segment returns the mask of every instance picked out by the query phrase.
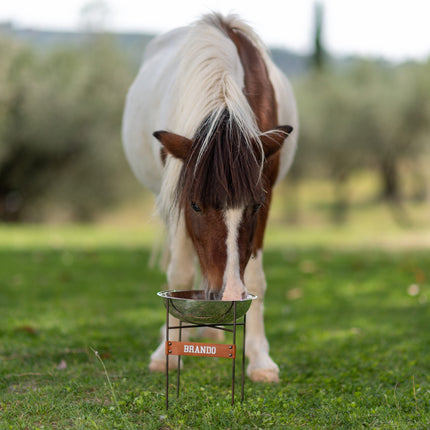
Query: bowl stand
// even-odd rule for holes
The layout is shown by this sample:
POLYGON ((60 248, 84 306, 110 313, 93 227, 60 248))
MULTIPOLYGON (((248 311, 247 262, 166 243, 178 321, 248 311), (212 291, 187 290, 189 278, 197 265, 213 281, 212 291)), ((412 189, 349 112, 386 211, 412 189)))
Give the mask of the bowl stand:
POLYGON ((241 375, 241 403, 244 399, 245 350, 246 320, 246 312, 243 316, 243 321, 238 322, 242 317, 236 318, 236 301, 231 302, 233 307, 233 322, 229 323, 213 323, 197 324, 179 320, 179 326, 171 326, 169 321, 170 311, 172 304, 172 299, 168 298, 166 302, 166 340, 165 344, 166 364, 166 394, 165 398, 167 411, 169 404, 169 359, 171 355, 177 355, 178 364, 177 367, 177 397, 179 397, 180 389, 180 374, 181 356, 218 357, 232 359, 231 405, 234 405, 235 395, 235 377, 236 355, 236 332, 238 327, 243 327, 243 345, 241 361, 242 372, 241 375), (233 344, 220 344, 196 342, 182 342, 182 329, 187 328, 197 328, 200 327, 208 327, 232 333, 233 335, 233 344), (170 330, 179 330, 179 341, 170 341, 170 330))

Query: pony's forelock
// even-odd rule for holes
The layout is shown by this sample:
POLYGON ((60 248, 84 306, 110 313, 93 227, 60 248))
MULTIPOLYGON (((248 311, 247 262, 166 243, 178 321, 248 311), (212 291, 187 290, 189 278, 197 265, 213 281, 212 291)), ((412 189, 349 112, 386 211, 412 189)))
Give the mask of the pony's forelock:
POLYGON ((264 162, 264 158, 259 156, 258 143, 251 141, 238 124, 232 119, 229 111, 226 108, 214 123, 212 117, 203 121, 195 136, 190 154, 183 164, 175 195, 175 202, 181 210, 192 201, 196 201, 205 208, 210 207, 220 209, 242 206, 259 201, 263 198, 264 190, 264 184, 262 184, 261 167, 264 162))

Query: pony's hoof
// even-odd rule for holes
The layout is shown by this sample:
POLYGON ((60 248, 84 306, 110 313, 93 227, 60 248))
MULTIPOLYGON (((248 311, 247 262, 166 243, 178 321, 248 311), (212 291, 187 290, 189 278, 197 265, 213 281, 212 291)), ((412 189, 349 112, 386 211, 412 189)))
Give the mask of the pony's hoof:
POLYGON ((149 368, 151 372, 164 372, 165 374, 166 369, 166 365, 165 361, 153 360, 152 360, 149 365, 149 368))
POLYGON ((278 370, 272 369, 257 369, 250 371, 248 376, 252 381, 257 382, 275 383, 279 383, 279 374, 278 370))
MULTIPOLYGON (((158 360, 152 359, 149 365, 149 370, 152 372, 160 372, 165 373, 166 371, 166 361, 164 360, 158 360)), ((176 370, 178 366, 177 365, 177 356, 172 356, 170 360, 169 361, 169 370, 176 370)), ((181 366, 180 366, 182 369, 183 364, 181 360, 181 366)))

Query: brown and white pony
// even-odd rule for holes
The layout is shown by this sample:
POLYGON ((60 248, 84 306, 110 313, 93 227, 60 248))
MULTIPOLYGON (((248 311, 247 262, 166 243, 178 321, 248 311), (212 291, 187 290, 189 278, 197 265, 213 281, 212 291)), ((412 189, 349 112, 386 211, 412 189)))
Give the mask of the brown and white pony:
MULTIPOLYGON (((167 277, 170 289, 193 289, 196 255, 200 265, 203 285, 210 299, 239 300, 249 291, 259 296, 248 313, 246 348, 249 363, 247 373, 253 381, 278 381, 279 368, 270 357, 263 321, 263 300, 266 287, 262 256, 264 234, 274 185, 286 174, 294 156, 298 122, 294 96, 288 80, 272 62, 260 40, 249 26, 235 16, 224 17, 211 13, 190 26, 177 29, 154 39, 147 47, 142 66, 127 96, 123 122, 123 139, 127 158, 138 179, 156 194, 158 209, 168 228, 170 255, 167 277)), ((165 370, 164 341, 151 356, 150 370, 165 370)))

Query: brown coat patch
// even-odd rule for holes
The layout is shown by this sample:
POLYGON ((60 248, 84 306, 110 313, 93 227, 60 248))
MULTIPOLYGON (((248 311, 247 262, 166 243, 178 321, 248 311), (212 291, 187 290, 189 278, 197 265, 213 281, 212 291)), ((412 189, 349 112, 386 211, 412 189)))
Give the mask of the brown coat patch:
MULTIPOLYGON (((236 46, 244 71, 245 75, 244 79, 245 83, 244 93, 255 115, 258 127, 262 132, 274 129, 277 125, 278 118, 277 105, 274 89, 270 80, 267 69, 262 56, 258 49, 246 35, 240 29, 232 28, 228 30, 228 35, 236 46)), ((278 151, 265 162, 263 173, 266 194, 264 202, 258 214, 258 222, 255 234, 253 246, 253 254, 263 247, 263 240, 271 199, 272 191, 271 189, 276 181, 278 175, 280 154, 278 151)))

